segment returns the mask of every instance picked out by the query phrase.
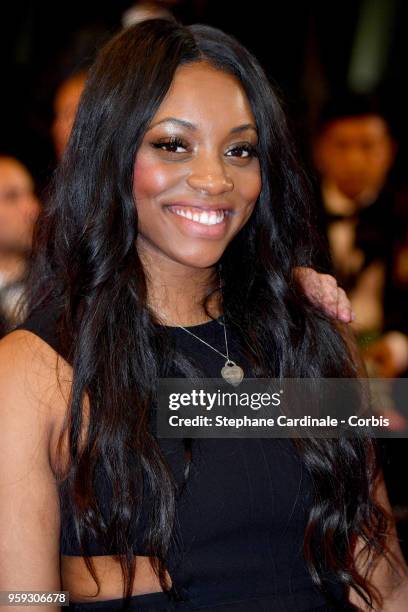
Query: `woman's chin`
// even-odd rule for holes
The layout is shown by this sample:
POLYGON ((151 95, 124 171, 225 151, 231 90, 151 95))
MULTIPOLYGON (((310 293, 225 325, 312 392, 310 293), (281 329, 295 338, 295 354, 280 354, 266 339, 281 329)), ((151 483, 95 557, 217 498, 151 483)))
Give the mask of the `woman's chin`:
MULTIPOLYGON (((183 245, 176 242, 177 249, 171 248, 172 245, 168 245, 169 249, 163 246, 159 249, 164 257, 171 262, 185 266, 194 269, 203 269, 215 266, 221 258, 225 250, 224 245, 217 245, 218 248, 208 248, 210 245, 197 244, 193 244, 186 242, 183 245)), ((216 245, 211 245, 213 247, 216 245)))
POLYGON ((220 259, 222 254, 215 257, 203 257, 186 258, 184 257, 177 260, 184 265, 189 267, 193 269, 205 269, 213 267, 217 264, 220 259))

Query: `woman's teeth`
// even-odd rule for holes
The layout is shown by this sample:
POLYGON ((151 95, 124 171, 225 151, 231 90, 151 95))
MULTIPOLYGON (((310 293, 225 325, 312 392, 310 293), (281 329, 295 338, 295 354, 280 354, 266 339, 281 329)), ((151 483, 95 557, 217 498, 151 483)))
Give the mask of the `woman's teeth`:
POLYGON ((224 220, 225 215, 223 210, 214 211, 193 212, 190 210, 186 210, 170 208, 173 213, 186 218, 193 221, 206 225, 214 225, 220 223, 224 220))

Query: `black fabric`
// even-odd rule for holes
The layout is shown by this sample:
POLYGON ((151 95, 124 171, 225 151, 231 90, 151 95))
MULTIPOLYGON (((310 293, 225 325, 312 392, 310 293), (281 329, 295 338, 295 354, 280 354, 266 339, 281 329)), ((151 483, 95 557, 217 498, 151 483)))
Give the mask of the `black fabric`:
POLYGON ((327 211, 320 191, 316 191, 317 211, 317 221, 319 229, 319 234, 323 247, 323 252, 327 255, 330 251, 328 236, 329 229, 332 223, 344 219, 353 220, 357 222, 355 233, 355 246, 363 251, 364 259, 360 269, 354 274, 343 275, 340 270, 336 269, 333 262, 322 259, 319 263, 321 268, 335 276, 338 282, 346 292, 354 288, 361 272, 376 260, 384 262, 389 252, 395 229, 394 221, 395 217, 395 195, 391 189, 387 188, 382 191, 374 202, 350 215, 333 214, 327 211))
MULTIPOLYGON (((333 581, 332 592, 339 602, 339 607, 330 607, 320 593, 314 588, 302 554, 302 541, 312 501, 312 483, 300 457, 290 439, 192 439, 192 461, 187 485, 179 496, 176 511, 176 527, 166 566, 174 584, 170 594, 160 593, 132 597, 130 610, 209 610, 254 612, 264 610, 299 612, 303 611, 348 610, 341 585, 333 581)), ((225 359, 180 328, 170 328, 176 343, 180 349, 197 360, 207 377, 219 377, 225 359)), ((43 311, 33 315, 17 328, 32 331, 58 352, 54 313, 43 311)), ((61 555, 81 555, 73 528, 72 515, 67 499, 61 493, 61 555)), ((184 468, 184 448, 182 439, 157 439, 174 473, 177 482, 181 484, 184 468)), ((225 354, 224 333, 222 319, 188 328, 225 354)), ((101 471, 96 482, 98 500, 103 508, 108 509, 111 492, 106 476, 101 471)), ((72 610, 118 610, 124 600, 105 602, 71 604, 72 610)), ((244 368, 246 377, 252 376, 249 366, 244 360, 231 333, 228 338, 231 358, 244 368)), ((134 536, 134 553, 144 554, 142 545, 143 523, 134 536)), ((116 552, 103 550, 90 537, 91 553, 95 555, 116 552)), ((148 519, 148 507, 144 511, 144 525, 148 519)))
MULTIPOLYGON (((338 605, 325 604, 317 607, 308 606, 307 601, 297 607, 293 607, 293 600, 283 600, 273 596, 248 598, 244 600, 238 600, 232 599, 228 602, 214 604, 209 607, 192 607, 189 602, 170 602, 167 596, 163 593, 156 593, 148 595, 135 596, 130 599, 129 605, 126 609, 132 612, 181 612, 195 610, 202 612, 289 612, 297 611, 308 612, 356 612, 356 608, 352 605, 345 602, 338 605)), ((70 604, 66 609, 74 612, 98 612, 102 611, 121 612, 124 599, 117 599, 90 603, 84 603, 70 604)))

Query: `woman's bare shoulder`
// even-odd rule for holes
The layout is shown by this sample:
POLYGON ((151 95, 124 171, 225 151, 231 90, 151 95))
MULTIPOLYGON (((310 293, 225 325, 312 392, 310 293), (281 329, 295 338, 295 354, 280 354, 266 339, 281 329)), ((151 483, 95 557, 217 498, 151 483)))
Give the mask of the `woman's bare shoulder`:
POLYGON ((0 421, 15 420, 15 427, 27 430, 37 434, 38 440, 47 445, 47 453, 52 456, 52 442, 56 434, 60 433, 67 411, 68 401, 72 383, 72 368, 51 346, 40 337, 28 330, 20 329, 11 332, 0 340, 0 421))
MULTIPOLYGON (((0 340, 0 380, 3 387, 18 394, 35 393, 29 396, 30 400, 40 399, 44 402, 47 398, 54 399, 54 393, 58 390, 59 397, 62 391, 69 389, 72 383, 72 368, 54 348, 39 336, 32 332, 24 329, 18 329, 8 334, 0 340)), ((53 408, 46 403, 43 408, 49 408, 53 412, 53 408)))

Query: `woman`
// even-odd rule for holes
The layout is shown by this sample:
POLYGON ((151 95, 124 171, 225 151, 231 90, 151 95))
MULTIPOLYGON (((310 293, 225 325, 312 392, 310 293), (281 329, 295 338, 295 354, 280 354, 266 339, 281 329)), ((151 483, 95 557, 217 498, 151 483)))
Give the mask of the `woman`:
POLYGON ((28 320, 3 340, 0 355, 2 372, 4 496, 1 503, 2 589, 69 590, 73 609, 117 609, 129 602, 133 610, 348 610, 349 598, 364 605, 381 601, 367 581, 372 576, 385 601, 397 606, 406 586, 401 559, 399 583, 390 595, 380 581, 388 567, 382 552, 387 546, 400 554, 392 532, 385 538, 386 495, 378 475, 375 444, 369 440, 306 440, 298 447, 288 439, 157 440, 152 432, 158 378, 196 374, 218 378, 227 353, 249 376, 356 376, 347 346, 332 321, 305 298, 292 278, 296 266, 313 264, 314 239, 303 177, 297 165, 279 103, 257 61, 234 39, 213 28, 200 25, 185 27, 166 20, 149 20, 122 32, 104 48, 90 74, 66 152, 55 179, 50 205, 42 220, 31 277, 28 320), (376 562, 374 571, 356 550, 364 545, 376 562), (12 531, 7 525, 18 516, 12 531))

